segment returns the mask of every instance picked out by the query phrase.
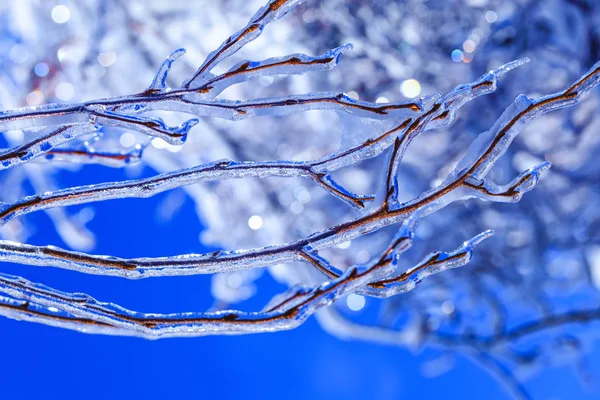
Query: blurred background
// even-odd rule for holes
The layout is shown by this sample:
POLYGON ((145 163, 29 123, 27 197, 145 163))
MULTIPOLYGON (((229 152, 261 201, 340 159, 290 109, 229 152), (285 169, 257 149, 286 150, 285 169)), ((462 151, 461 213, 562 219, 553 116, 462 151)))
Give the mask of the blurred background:
MULTIPOLYGON (((600 147, 597 90, 578 106, 544 116, 527 127, 497 164, 491 176, 503 183, 542 160, 554 163, 539 185, 516 205, 473 201, 454 204, 424 219, 402 268, 409 268, 433 250, 451 251, 482 230, 495 229, 496 235, 479 247, 470 265, 431 277, 414 291, 385 300, 349 295, 293 331, 270 334, 153 341, 92 335, 0 318, 4 360, 0 367, 3 398, 279 398, 512 398, 517 380, 534 399, 593 399, 599 396, 600 351, 595 344, 599 312, 600 258, 600 166, 595 159, 600 147), (543 328, 516 338, 509 333, 532 321, 543 328), (487 338, 502 338, 501 343, 482 352, 476 343, 487 338)), ((505 63, 526 56, 532 61, 503 78, 496 92, 464 106, 453 126, 425 133, 411 145, 399 174, 404 201, 438 184, 476 136, 490 128, 520 92, 535 98, 565 89, 600 59, 600 6, 593 0, 371 0, 307 0, 284 18, 266 27, 263 35, 216 69, 219 73, 240 60, 258 60, 295 53, 318 55, 349 42, 354 45, 335 70, 288 77, 265 77, 227 89, 221 97, 241 100, 322 91, 341 91, 356 99, 381 103, 402 101, 454 89, 505 63)), ((168 82, 173 88, 192 75, 212 49, 245 25, 264 0, 183 1, 87 0, 80 1, 0 0, 0 109, 67 103, 138 93, 146 89, 166 55, 183 46, 188 53, 174 65, 168 82)), ((35 213, 14 220, 0 229, 1 239, 128 257, 150 257, 256 247, 287 242, 356 217, 357 213, 308 180, 270 178, 213 182, 173 190, 148 199, 124 199, 35 213)), ((226 158, 237 160, 314 160, 381 131, 381 126, 331 112, 313 111, 280 118, 262 117, 237 122, 205 117, 192 131, 185 146, 175 146, 127 130, 107 128, 69 144, 69 148, 95 152, 110 151, 141 158, 141 162, 111 167, 69 160, 31 163, 0 172, 0 202, 10 202, 23 196, 78 185, 139 178, 226 158)), ((283 265, 244 273, 135 280, 79 274, 75 272, 3 263, 2 271, 69 292, 82 292, 138 311, 162 313, 224 309, 259 310, 276 294, 297 282, 317 284, 324 279, 302 265, 283 265)), ((340 267, 368 261, 385 247, 395 229, 388 228, 322 253, 340 267)), ((334 177, 357 193, 379 193, 384 156, 342 169, 334 177)), ((17 146, 36 131, 2 132, 0 148, 17 146)), ((183 115, 159 113, 167 122, 181 123, 183 115)))

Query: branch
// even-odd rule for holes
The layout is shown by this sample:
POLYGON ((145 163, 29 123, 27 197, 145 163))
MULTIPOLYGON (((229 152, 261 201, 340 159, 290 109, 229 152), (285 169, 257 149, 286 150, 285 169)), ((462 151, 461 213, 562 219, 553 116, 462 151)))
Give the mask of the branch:
POLYGON ((143 93, 150 94, 163 91, 167 89, 166 82, 169 73, 173 63, 179 58, 184 55, 186 51, 183 47, 172 52, 165 60, 161 65, 148 89, 143 93))
POLYGON ((391 265, 387 263, 376 263, 367 267, 351 267, 340 278, 311 289, 293 289, 280 301, 266 311, 262 312, 221 311, 217 312, 170 314, 147 314, 130 311, 110 303, 102 303, 87 295, 60 292, 43 285, 34 284, 22 278, 0 274, 0 292, 12 297, 0 296, 0 313, 10 318, 21 319, 92 333, 103 333, 147 337, 145 338, 196 336, 220 333, 234 334, 268 332, 290 329, 298 326, 316 311, 331 304, 335 300, 350 293, 371 280, 383 276, 391 272, 391 265))
POLYGON ((0 226, 18 216, 41 210, 57 207, 68 206, 106 200, 126 198, 147 198, 168 190, 207 181, 253 177, 263 178, 269 176, 292 177, 309 177, 336 197, 357 207, 364 207, 364 202, 374 199, 370 196, 359 196, 348 191, 333 181, 328 175, 315 173, 310 163, 276 162, 236 162, 229 160, 223 160, 191 168, 158 175, 150 178, 120 182, 112 182, 69 188, 22 198, 13 203, 7 204, 0 203, 0 226))
POLYGON ((517 202, 521 199, 522 195, 530 190, 537 184, 542 173, 550 168, 551 163, 547 161, 527 170, 522 173, 507 185, 498 185, 492 182, 487 182, 484 180, 477 182, 467 179, 462 184, 473 192, 473 196, 485 200, 492 200, 498 202, 517 202))
POLYGON ((172 144, 183 144, 190 129, 198 122, 194 118, 178 127, 169 127, 159 118, 134 116, 149 111, 175 111, 194 115, 198 117, 211 117, 235 120, 266 115, 281 116, 311 110, 330 110, 339 111, 367 118, 386 118, 391 111, 399 110, 420 111, 422 107, 419 101, 392 103, 384 105, 354 100, 342 93, 319 93, 304 95, 293 95, 285 97, 237 101, 218 99, 207 99, 193 92, 179 89, 161 93, 126 96, 69 105, 52 104, 0 112, 0 130, 11 130, 79 123, 101 124, 135 130, 153 136, 159 137, 172 144))
POLYGON ((380 154, 396 139, 387 177, 388 193, 388 210, 397 206, 397 189, 397 182, 390 177, 396 176, 397 166, 412 139, 424 131, 449 124, 453 121, 457 109, 475 97, 494 91, 497 78, 521 63, 513 62, 483 76, 472 84, 462 85, 431 106, 429 110, 414 120, 409 118, 399 123, 388 131, 375 138, 349 149, 313 162, 294 162, 238 163, 231 161, 219 161, 184 170, 158 175, 152 178, 77 187, 50 193, 22 198, 13 203, 0 206, 0 225, 4 224, 14 217, 50 207, 73 205, 119 198, 148 197, 164 191, 183 186, 212 180, 233 179, 248 177, 283 176, 308 177, 327 190, 334 196, 356 208, 364 208, 365 202, 374 200, 374 195, 360 196, 349 191, 337 184, 326 172, 331 172, 364 159, 375 157, 380 154))
POLYGON ((194 75, 183 84, 183 88, 194 88, 201 84, 206 80, 208 74, 218 63, 234 54, 248 43, 258 38, 266 25, 279 19, 304 1, 305 0, 270 0, 268 4, 257 11, 246 26, 241 30, 232 35, 220 45, 218 49, 210 53, 206 59, 194 75))
POLYGON ((449 126, 456 117, 456 111, 465 104, 476 97, 495 91, 499 79, 512 70, 529 62, 529 58, 524 58, 506 64, 495 70, 489 72, 473 83, 460 86, 445 96, 430 109, 431 114, 425 113, 410 126, 405 133, 397 138, 390 159, 386 179, 386 203, 390 211, 399 207, 398 198, 398 186, 397 178, 399 166, 410 143, 415 138, 426 130, 449 126), (439 109, 435 110, 438 105, 439 109))
POLYGON ((70 148, 62 148, 50 150, 41 160, 43 161, 64 162, 78 164, 95 164, 115 168, 119 168, 138 163, 141 161, 143 146, 135 146, 131 149, 124 152, 110 152, 70 148))
POLYGON ((482 241, 490 237, 494 233, 491 231, 486 231, 464 242, 460 247, 451 252, 434 252, 425 257, 425 259, 415 266, 407 271, 401 274, 368 284, 364 289, 360 289, 358 293, 370 296, 384 298, 393 296, 413 290, 426 277, 442 272, 446 270, 460 267, 466 265, 472 259, 474 248, 482 241))
MULTIPOLYGON (((360 288, 356 293, 372 297, 385 298, 408 292, 414 289, 425 278, 446 270, 460 267, 470 262, 475 248, 478 244, 492 235, 493 231, 486 231, 463 243, 458 249, 449 253, 443 252, 434 252, 426 256, 424 260, 404 273, 368 283, 364 288, 360 288)), ((411 247, 414 237, 414 226, 424 210, 413 214, 405 222, 388 247, 379 258, 378 263, 391 263, 396 266, 400 255, 411 247)), ((309 264, 313 265, 316 269, 330 279, 337 279, 344 273, 339 269, 335 267, 310 247, 303 249, 301 254, 309 264)))
POLYGON ((347 44, 331 50, 321 56, 313 57, 302 54, 292 54, 287 56, 270 58, 259 62, 244 61, 235 65, 227 72, 211 79, 197 89, 197 93, 208 94, 212 97, 216 96, 230 86, 261 77, 267 76, 290 75, 301 75, 307 72, 325 71, 332 69, 337 66, 340 56, 346 51, 352 49, 352 44, 347 44))
MULTIPOLYGON (((532 119, 550 111, 578 103, 598 82, 599 67, 595 67, 575 85, 580 91, 569 90, 530 102, 524 108, 521 96, 503 115, 492 130, 480 136, 491 139, 486 146, 476 142, 441 185, 390 211, 385 206, 355 220, 347 222, 296 241, 277 246, 232 252, 219 252, 212 254, 192 254, 170 257, 126 259, 72 252, 52 247, 21 245, 6 241, 0 242, 0 260, 10 261, 27 264, 59 267, 91 273, 139 278, 144 276, 175 275, 222 272, 274 265, 279 263, 301 260, 300 251, 310 245, 317 250, 335 245, 404 220, 417 210, 423 208, 424 216, 432 213, 455 201, 472 197, 472 192, 463 182, 474 178, 483 179, 493 163, 506 149, 510 142, 532 119)), ((520 191, 530 190, 533 186, 521 187, 520 191)))
POLYGON ((53 148, 78 137, 94 132, 98 128, 88 124, 73 124, 71 125, 64 125, 57 129, 53 129, 47 133, 42 133, 39 137, 24 144, 5 151, 0 154, 0 170, 6 169, 21 164, 25 163, 42 155, 52 150, 53 148))

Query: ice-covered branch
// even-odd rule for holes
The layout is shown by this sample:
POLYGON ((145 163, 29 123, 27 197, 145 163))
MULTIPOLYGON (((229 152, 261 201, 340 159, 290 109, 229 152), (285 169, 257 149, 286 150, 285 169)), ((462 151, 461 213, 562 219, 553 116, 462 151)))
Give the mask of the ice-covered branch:
MULTIPOLYGON (((140 336, 150 338, 180 336, 197 336, 211 334, 233 334, 267 332, 290 329, 300 324, 314 312, 366 284, 389 275, 395 266, 395 257, 382 257, 366 266, 352 266, 331 281, 314 288, 292 288, 288 293, 278 296, 261 312, 251 313, 231 310, 208 313, 148 314, 133 312, 113 304, 100 302, 85 294, 60 292, 46 286, 32 283, 22 278, 0 274, 0 292, 7 296, 0 296, 0 313, 8 317, 33 321, 88 332, 140 336)), ((406 221, 401 232, 390 248, 390 252, 406 250, 405 240, 411 240, 417 216, 406 221)))
POLYGON ((407 292, 414 289, 423 279, 431 275, 436 274, 449 269, 461 267, 466 264, 471 260, 474 248, 482 241, 490 237, 494 233, 491 231, 486 231, 465 242, 457 249, 451 252, 435 252, 430 254, 421 262, 404 273, 394 276, 389 277, 379 281, 372 282, 363 289, 360 290, 359 293, 375 297, 380 297, 384 298, 407 292))
POLYGON ((243 101, 237 101, 218 99, 208 99, 185 90, 175 90, 164 93, 145 94, 102 100, 70 105, 48 105, 0 112, 0 130, 22 129, 88 122, 94 124, 100 124, 134 130, 153 136, 159 137, 172 144, 183 144, 190 129, 197 123, 197 119, 192 119, 177 127, 169 127, 160 118, 132 115, 150 111, 176 111, 203 117, 213 117, 234 120, 267 115, 280 116, 312 110, 329 110, 345 112, 367 118, 383 118, 395 110, 419 111, 422 107, 418 101, 384 104, 379 104, 355 100, 342 93, 320 93, 243 101))
MULTIPOLYGON (((396 264, 400 255, 411 247, 414 239, 414 231, 417 223, 423 213, 422 210, 418 210, 403 222, 401 227, 387 248, 378 259, 377 262, 382 263, 389 263, 396 264)), ((319 255, 318 251, 309 246, 301 250, 300 254, 308 263, 312 265, 321 273, 331 279, 335 279, 343 275, 343 271, 334 266, 326 259, 319 255)), ((369 285, 373 285, 372 281, 369 285)))
MULTIPOLYGON (((214 117, 234 120, 265 115, 284 115, 311 110, 333 110, 371 118, 387 118, 390 113, 399 116, 398 111, 406 110, 410 113, 422 110, 421 101, 384 104, 378 104, 355 100, 342 93, 317 93, 240 101, 217 99, 213 98, 227 87, 259 76, 300 74, 311 71, 321 71, 333 68, 337 63, 341 54, 352 46, 344 45, 317 57, 295 54, 254 63, 250 62, 240 63, 227 72, 212 78, 200 89, 187 87, 171 90, 166 88, 166 78, 174 61, 184 54, 184 49, 177 49, 163 63, 150 86, 146 91, 137 95, 111 98, 66 105, 56 104, 0 112, 0 129, 9 130, 60 126, 56 129, 48 128, 48 132, 0 156, 2 168, 7 168, 29 160, 102 125, 132 130, 160 138, 173 145, 180 145, 184 143, 190 130, 200 120, 193 118, 176 127, 167 126, 160 118, 139 115, 151 111, 175 111, 194 115, 198 117, 214 117), (76 132, 70 132, 78 126, 82 127, 76 132)), ((264 18, 257 17, 265 23, 283 10, 294 6, 296 2, 290 0, 289 4, 278 4, 272 11, 265 11, 264 18)))
POLYGON ((266 25, 279 19, 305 0, 270 0, 268 4, 257 11, 246 26, 241 30, 232 35, 218 47, 219 48, 209 54, 207 58, 193 76, 183 84, 183 88, 194 88, 205 81, 207 75, 218 63, 234 54, 247 44, 260 36, 263 30, 266 25))
POLYGON ((498 80, 512 70, 529 62, 526 57, 506 64, 484 75, 480 79, 473 83, 459 86, 440 100, 427 112, 420 117, 395 141, 386 177, 386 203, 390 210, 398 207, 398 168, 407 149, 413 139, 426 130, 449 126, 455 119, 457 110, 463 105, 478 96, 495 91, 498 80))
POLYGON ((346 150, 313 162, 287 162, 283 161, 263 163, 220 161, 184 170, 159 175, 153 178, 122 182, 107 183, 67 189, 55 192, 23 198, 14 203, 0 206, 0 225, 19 215, 51 207, 73 205, 96 201, 130 197, 149 197, 161 192, 186 185, 212 180, 233 179, 248 177, 282 176, 309 177, 336 197, 355 207, 363 208, 365 202, 375 199, 372 195, 362 196, 350 192, 336 183, 326 172, 331 172, 364 159, 374 157, 382 153, 396 138, 387 178, 387 187, 391 197, 388 200, 388 207, 395 203, 398 183, 394 180, 397 175, 397 167, 410 142, 423 131, 450 124, 455 117, 457 109, 475 97, 492 92, 495 88, 497 79, 516 66, 521 65, 524 61, 510 63, 486 74, 473 83, 460 86, 440 100, 431 105, 430 109, 414 120, 410 118, 403 121, 379 136, 346 150))
POLYGON ((213 78, 197 89, 200 94, 208 94, 212 97, 216 96, 230 86, 261 77, 270 76, 278 76, 299 75, 309 72, 324 71, 329 70, 337 66, 340 56, 346 51, 351 49, 353 45, 347 44, 331 50, 321 56, 311 57, 304 54, 294 54, 282 57, 277 57, 258 62, 244 61, 239 63, 234 66, 227 72, 213 78))
POLYGON ((96 129, 93 125, 87 124, 73 124, 71 125, 65 125, 59 128, 50 130, 48 133, 44 132, 37 138, 30 141, 24 144, 5 151, 0 154, 0 170, 5 169, 27 162, 52 150, 53 148, 78 137, 91 133, 96 129))
POLYGON ((281 301, 262 312, 225 311, 201 313, 163 314, 149 314, 134 312, 112 304, 100 302, 86 295, 60 292, 46 286, 34 284, 24 279, 6 275, 0 275, 0 291, 10 297, 0 296, 0 313, 8 317, 38 322, 86 332, 138 336, 149 338, 195 336, 214 334, 235 334, 279 331, 294 328, 303 322, 316 311, 374 279, 382 277, 391 272, 393 266, 388 262, 378 262, 366 267, 351 267, 339 278, 314 288, 298 290, 294 289, 281 301))
MULTIPOLYGON (((434 252, 425 257, 420 263, 403 273, 368 283, 365 287, 357 290, 358 294, 374 297, 386 298, 413 290, 425 277, 450 269, 466 265, 472 259, 474 248, 482 241, 490 237, 494 232, 486 231, 465 242, 457 249, 451 252, 434 252)), ((400 255, 412 245, 414 225, 421 213, 416 213, 404 222, 403 226, 392 242, 379 258, 379 262, 390 262, 396 266, 400 255)), ((334 266, 309 247, 302 252, 303 257, 320 272, 332 280, 338 278, 344 273, 334 266)))
POLYGON ((480 135, 473 143, 465 156, 449 176, 450 179, 460 174, 467 168, 469 173, 463 175, 465 180, 467 174, 475 179, 483 179, 498 159, 508 148, 516 136, 533 120, 546 113, 577 104, 585 98, 589 91, 596 87, 600 79, 600 62, 594 65, 587 73, 570 87, 564 91, 539 98, 535 100, 522 95, 518 96, 512 105, 505 110, 492 129, 480 135))
POLYGON ((373 199, 372 197, 355 195, 334 182, 328 175, 314 172, 311 163, 273 162, 236 162, 229 160, 224 160, 184 170, 163 174, 150 178, 120 182, 106 183, 70 188, 23 198, 14 203, 0 205, 0 226, 17 216, 49 208, 124 198, 146 198, 171 189, 188 185, 215 180, 236 179, 251 177, 263 178, 269 176, 294 177, 307 177, 312 179, 335 196, 355 206, 363 207, 365 202, 373 199))
MULTIPOLYGON (((170 257, 125 259, 113 257, 89 255, 51 247, 21 245, 9 242, 0 242, 0 260, 36 265, 52 266, 99 274, 115 275, 137 278, 149 276, 176 275, 222 272, 267 266, 301 259, 300 252, 309 245, 315 250, 335 245, 404 220, 418 209, 424 208, 426 214, 432 213, 455 201, 473 196, 471 187, 464 184, 467 180, 484 178, 494 162, 506 149, 512 139, 534 118, 544 113, 574 104, 580 101, 586 93, 598 83, 598 67, 594 67, 590 72, 574 85, 578 91, 572 89, 531 102, 523 109, 522 96, 500 118, 493 129, 480 137, 489 139, 482 143, 476 142, 441 185, 409 201, 391 209, 385 205, 369 214, 296 241, 277 246, 240 251, 225 251, 207 254, 192 254, 170 257)), ((518 190, 523 193, 533 188, 532 184, 519 184, 518 190)), ((527 179, 530 183, 536 179, 527 179)), ((479 87, 488 86, 480 83, 479 87)), ((497 199, 493 196, 486 199, 497 199)))
POLYGON ((168 75, 173 64, 176 60, 185 54, 186 50, 181 48, 172 52, 165 60, 161 65, 148 89, 145 93, 150 94, 150 93, 159 92, 167 89, 166 82, 168 75))
POLYGON ((138 163, 141 161, 143 146, 135 146, 130 150, 119 152, 98 151, 72 148, 60 148, 51 150, 40 160, 44 161, 63 162, 81 164, 95 164, 115 168, 119 168, 138 163))
POLYGON ((474 196, 484 200, 491 200, 501 202, 515 202, 520 200, 522 194, 532 189, 537 184, 542 173, 550 168, 551 164, 548 162, 544 162, 522 173, 511 182, 505 185, 498 185, 492 182, 487 182, 484 180, 477 182, 468 179, 463 182, 464 186, 472 190, 474 196))

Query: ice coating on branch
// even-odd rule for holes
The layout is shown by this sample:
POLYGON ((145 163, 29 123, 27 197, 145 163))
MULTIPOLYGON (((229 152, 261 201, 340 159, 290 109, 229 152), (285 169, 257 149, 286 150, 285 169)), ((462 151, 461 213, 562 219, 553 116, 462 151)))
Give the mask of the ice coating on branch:
POLYGON ((476 179, 483 179, 494 164, 504 153, 518 134, 532 121, 540 116, 552 111, 575 105, 585 98, 588 92, 597 85, 600 79, 600 63, 596 63, 584 76, 565 91, 542 97, 536 100, 531 99, 524 95, 519 95, 510 107, 509 106, 490 130, 480 135, 473 143, 467 153, 446 180, 451 179, 474 163, 485 155, 485 161, 479 164, 471 176, 476 179), (490 142, 496 144, 490 148, 490 142), (485 153, 491 149, 489 156, 485 153))
POLYGON ((50 104, 33 107, 29 107, 5 111, 0 111, 0 130, 6 131, 20 129, 38 128, 48 126, 52 126, 77 123, 88 122, 88 115, 81 105, 50 104))
POLYGON ((346 51, 352 49, 352 44, 347 44, 331 50, 321 56, 313 57, 298 53, 282 57, 274 57, 258 62, 246 61, 240 62, 235 65, 227 72, 222 75, 212 78, 198 89, 202 93, 207 92, 212 97, 216 96, 230 86, 261 77, 272 76, 280 76, 301 75, 308 72, 327 71, 337 66, 340 56, 346 51))
POLYGON ((46 128, 39 133, 38 137, 22 145, 0 153, 0 170, 10 168, 20 164, 25 163, 31 160, 47 153, 55 147, 67 142, 78 137, 92 133, 100 127, 87 124, 75 124, 73 125, 66 125, 57 129, 53 128, 46 128))
POLYGON ((245 45, 259 37, 266 25, 279 19, 298 5, 304 2, 304 0, 270 0, 268 4, 257 11, 246 26, 246 27, 231 36, 215 50, 209 54, 207 58, 193 76, 181 85, 185 88, 196 88, 206 80, 207 75, 216 64, 234 54, 245 45))
POLYGON ((328 92, 315 93, 269 98, 261 98, 245 101, 221 100, 208 100, 203 96, 196 93, 183 94, 180 101, 171 101, 167 99, 163 102, 155 102, 149 105, 149 109, 155 110, 160 109, 185 112, 190 114, 234 120, 240 120, 252 117, 263 116, 286 116, 312 110, 328 110, 337 111, 366 118, 381 119, 388 118, 388 114, 408 114, 411 110, 415 111, 419 109, 419 105, 412 102, 406 102, 387 104, 383 105, 355 100, 342 93, 328 92))
POLYGON ((528 63, 531 61, 528 57, 523 57, 523 58, 515 60, 504 65, 500 67, 495 70, 490 71, 490 73, 496 77, 496 79, 500 79, 509 72, 516 68, 528 63))
POLYGON ((159 93, 147 93, 139 95, 118 97, 69 105, 49 105, 19 109, 0 113, 0 129, 10 130, 45 127, 84 122, 140 131, 151 136, 157 136, 173 144, 180 143, 186 132, 198 122, 196 118, 190 120, 178 127, 168 127, 160 118, 140 116, 140 114, 150 111, 176 111, 202 117, 211 117, 238 120, 256 116, 285 116, 310 110, 329 110, 340 111, 367 118, 381 119, 388 118, 390 114, 402 115, 422 109, 420 102, 403 102, 388 104, 379 104, 354 100, 342 93, 326 92, 258 99, 246 101, 236 101, 220 99, 211 99, 193 90, 174 90, 169 92, 159 93))
POLYGON ((165 60, 157 72, 157 73, 148 89, 150 91, 161 91, 167 88, 166 83, 167 78, 173 63, 180 57, 184 55, 186 51, 183 47, 172 52, 165 60))
POLYGON ((455 120, 457 110, 470 101, 479 96, 491 93, 496 90, 496 84, 497 80, 513 69, 528 62, 524 59, 508 63, 495 70, 485 74, 473 83, 460 85, 445 96, 435 95, 427 97, 421 100, 421 107, 429 110, 418 116, 414 116, 410 119, 402 118, 393 127, 376 138, 372 138, 361 144, 345 149, 328 160, 323 160, 320 164, 320 171, 333 171, 363 159, 375 157, 380 154, 399 138, 398 147, 394 153, 394 169, 390 172, 392 177, 397 178, 397 168, 406 150, 414 138, 425 131, 447 126, 455 120))
MULTIPOLYGON (((148 314, 133 312, 113 304, 99 302, 88 295, 60 292, 46 286, 34 284, 24 279, 2 274, 0 276, 0 291, 17 300, 0 296, 0 313, 9 317, 30 320, 73 329, 80 329, 78 323, 84 320, 92 322, 92 327, 86 326, 86 332, 105 333, 140 336, 150 338, 174 336, 195 336, 218 333, 222 334, 267 332, 274 330, 289 329, 298 325, 317 310, 373 281, 378 281, 392 272, 395 264, 392 260, 396 258, 397 252, 393 257, 365 267, 350 267, 345 272, 335 271, 338 277, 315 288, 292 288, 288 294, 281 295, 269 303, 261 313, 249 313, 229 310, 210 313, 148 314), (27 299, 26 303, 19 302, 18 299, 27 299)), ((486 232, 465 243, 454 253, 439 253, 435 255, 436 270, 431 269, 420 274, 421 278, 444 269, 459 266, 457 262, 450 261, 459 252, 464 253, 463 264, 470 259, 473 247, 491 233, 486 232)), ((408 248, 403 239, 412 240, 412 234, 419 212, 404 223, 399 236, 391 248, 395 250, 399 245, 403 251, 408 248)))
MULTIPOLYGON (((312 163, 306 162, 236 162, 229 160, 221 160, 212 163, 191 168, 158 175, 150 178, 120 182, 111 182, 70 188, 65 190, 50 191, 43 194, 21 198, 16 203, 0 205, 0 226, 6 223, 11 219, 28 213, 51 208, 124 198, 147 198, 171 189, 203 182, 228 179, 239 179, 251 177, 262 178, 271 176, 292 177, 308 177, 327 190, 334 196, 356 208, 363 208, 365 202, 374 200, 373 196, 359 196, 347 190, 335 182, 327 175, 313 172, 312 163)), ((129 163, 131 155, 112 155, 97 153, 85 153, 91 162, 113 164, 120 166, 122 162, 129 163)))
POLYGON ((349 205, 358 209, 361 209, 365 207, 365 203, 375 200, 375 195, 359 195, 352 192, 337 183, 328 175, 317 174, 317 182, 325 188, 334 196, 345 202, 349 205))
POLYGON ((85 294, 60 292, 43 285, 34 284, 22 278, 0 274, 0 291, 14 298, 0 297, 0 313, 10 318, 24 319, 72 329, 82 330, 81 323, 85 321, 85 332, 118 334, 153 338, 175 336, 197 336, 213 334, 234 334, 268 332, 290 329, 304 322, 310 315, 372 280, 384 276, 391 271, 390 265, 378 265, 370 267, 352 267, 345 271, 339 278, 310 289, 292 289, 290 294, 282 297, 287 300, 300 295, 300 300, 294 302, 284 301, 272 305, 263 312, 245 312, 230 310, 202 313, 160 314, 147 314, 130 311, 114 304, 100 302, 85 294))
POLYGON ((484 200, 490 200, 510 203, 520 201, 524 193, 533 189, 538 182, 542 173, 551 167, 551 163, 546 161, 523 172, 509 183, 505 185, 499 185, 488 180, 482 181, 477 181, 473 178, 467 179, 464 184, 470 189, 474 197, 484 200))
POLYGON ((114 152, 94 151, 85 149, 67 148, 53 149, 46 153, 44 157, 40 158, 41 161, 52 162, 61 162, 79 164, 95 164, 113 168, 121 168, 141 162, 143 150, 143 146, 136 146, 129 150, 121 152, 114 152))
POLYGON ((92 119, 94 123, 104 125, 121 128, 136 130, 146 134, 160 138, 170 144, 177 145, 183 144, 187 137, 189 130, 200 121, 196 118, 190 119, 176 127, 167 126, 161 118, 153 117, 141 117, 123 114, 118 113, 94 106, 87 107, 94 112, 92 119))
POLYGON ((359 291, 360 293, 371 296, 384 298, 407 292, 416 288, 422 280, 429 276, 442 272, 449 269, 460 267, 470 262, 473 255, 473 251, 478 244, 493 235, 493 231, 488 230, 463 243, 459 248, 451 252, 434 252, 425 257, 423 261, 402 274, 379 281, 374 282, 359 291))

